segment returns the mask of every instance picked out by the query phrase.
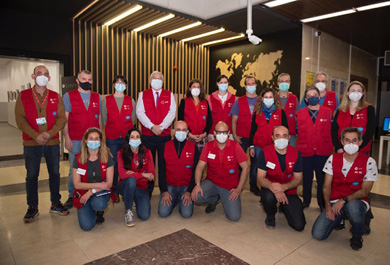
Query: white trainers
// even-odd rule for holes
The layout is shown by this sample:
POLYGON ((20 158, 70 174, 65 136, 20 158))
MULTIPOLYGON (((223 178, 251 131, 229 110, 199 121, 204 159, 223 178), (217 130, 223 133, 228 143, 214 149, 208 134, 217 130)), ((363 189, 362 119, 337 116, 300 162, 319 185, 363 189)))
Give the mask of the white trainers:
POLYGON ((131 227, 135 225, 135 223, 133 219, 133 214, 131 210, 127 210, 124 217, 125 219, 125 225, 129 227, 131 227))

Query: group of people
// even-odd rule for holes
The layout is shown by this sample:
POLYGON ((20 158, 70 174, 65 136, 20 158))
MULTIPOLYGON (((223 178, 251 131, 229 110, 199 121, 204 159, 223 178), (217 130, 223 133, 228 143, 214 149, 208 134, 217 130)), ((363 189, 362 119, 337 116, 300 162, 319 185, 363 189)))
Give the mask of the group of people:
POLYGON ((267 216, 265 222, 268 228, 275 229, 275 215, 279 206, 293 230, 302 231, 306 223, 303 209, 310 206, 314 170, 317 182, 317 202, 322 212, 314 224, 312 232, 314 238, 321 240, 327 238, 332 230, 348 219, 352 226, 351 248, 356 249, 362 248, 362 238, 370 219, 368 195, 377 176, 376 162, 369 156, 374 130, 371 125, 375 116, 375 109, 365 101, 366 91, 362 83, 353 80, 348 87, 340 105, 336 94, 327 89, 327 74, 317 72, 313 86, 307 88, 300 105, 296 96, 290 92, 291 77, 284 72, 278 76, 277 89, 267 88, 257 95, 257 80, 252 75, 245 78, 246 95, 238 98, 228 91, 228 78, 222 75, 217 78, 218 89, 207 98, 202 82, 196 79, 191 81, 179 106, 176 123, 176 102, 173 93, 163 88, 164 78, 158 70, 152 73, 149 80, 150 88, 140 93, 137 102, 126 94, 127 79, 119 74, 113 81, 114 94, 102 98, 98 93, 92 91, 92 74, 85 69, 77 75, 78 88, 65 94, 63 98, 46 87, 51 78, 48 69, 42 65, 35 67, 32 77, 36 82, 33 88, 22 91, 17 100, 15 111, 17 125, 22 130, 25 160, 27 172, 26 185, 28 209, 23 222, 33 222, 38 215, 38 178, 41 157, 44 153, 48 170, 52 205, 49 212, 67 216, 71 207, 76 206, 80 228, 87 231, 104 222, 104 213, 109 201, 119 203, 121 194, 125 209, 125 226, 135 226, 133 209, 140 220, 147 220, 151 212, 150 199, 153 191, 157 164, 160 195, 157 213, 162 217, 168 217, 177 205, 182 218, 191 218, 195 204, 206 204, 206 213, 214 212, 218 203, 222 203, 227 219, 237 222, 241 216, 241 192, 249 175, 250 191, 260 197, 267 216), (65 204, 61 204, 59 190, 59 133, 62 129, 70 164, 68 188, 69 196, 65 204), (297 187, 303 182, 303 203, 297 194, 297 187), (136 128, 137 119, 141 126, 140 130, 136 128), (246 153, 249 148, 250 164, 246 153))

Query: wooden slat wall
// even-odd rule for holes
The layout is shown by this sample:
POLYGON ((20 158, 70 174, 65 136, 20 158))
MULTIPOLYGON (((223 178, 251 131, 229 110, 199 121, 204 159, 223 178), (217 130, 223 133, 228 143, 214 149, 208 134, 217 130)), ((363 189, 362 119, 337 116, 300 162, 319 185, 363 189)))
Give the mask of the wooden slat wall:
POLYGON ((93 75, 93 90, 103 94, 113 94, 112 81, 116 74, 122 74, 128 79, 128 89, 127 94, 137 99, 138 93, 148 88, 150 74, 155 70, 162 72, 164 76, 164 87, 176 94, 184 94, 187 86, 190 81, 195 78, 200 79, 204 84, 207 94, 209 91, 209 48, 200 45, 188 43, 184 43, 170 39, 158 37, 152 35, 132 32, 119 28, 114 28, 103 26, 98 24, 75 20, 73 28, 74 32, 74 56, 73 54, 74 66, 73 72, 75 76, 80 71, 84 69, 90 70, 93 75), (175 66, 179 67, 177 71, 172 68, 175 66))

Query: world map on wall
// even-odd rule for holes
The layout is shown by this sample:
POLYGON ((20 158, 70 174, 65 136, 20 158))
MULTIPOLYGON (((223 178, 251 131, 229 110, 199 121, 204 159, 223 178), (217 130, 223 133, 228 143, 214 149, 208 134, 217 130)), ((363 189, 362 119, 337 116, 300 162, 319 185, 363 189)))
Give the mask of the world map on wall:
MULTIPOLYGON (((270 87, 276 86, 276 78, 279 74, 278 65, 279 67, 283 54, 283 50, 278 50, 278 51, 266 53, 262 53, 253 55, 249 54, 244 55, 243 53, 235 53, 231 54, 230 59, 218 60, 215 66, 215 70, 219 70, 220 74, 226 75, 229 79, 231 81, 235 80, 239 82, 240 87, 244 87, 245 77, 248 76, 253 76, 259 81, 261 88, 270 87)), ((237 91, 233 86, 229 86, 229 91, 235 95, 237 91)), ((235 83, 234 81, 229 83, 235 83)))

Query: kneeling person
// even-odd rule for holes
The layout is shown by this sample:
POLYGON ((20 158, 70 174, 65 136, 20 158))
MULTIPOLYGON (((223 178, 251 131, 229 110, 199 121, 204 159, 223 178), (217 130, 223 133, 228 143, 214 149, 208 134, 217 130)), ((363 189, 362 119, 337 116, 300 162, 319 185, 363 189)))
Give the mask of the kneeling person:
POLYGON ((179 210, 182 217, 187 218, 191 217, 193 212, 193 204, 191 198, 191 193, 195 184, 194 177, 195 169, 199 159, 199 153, 193 141, 187 141, 188 129, 186 122, 182 121, 177 121, 174 125, 175 138, 172 140, 166 143, 163 151, 164 155, 164 159, 159 166, 159 176, 160 192, 161 192, 158 212, 161 217, 166 217, 170 215, 177 204, 179 204, 179 210))
POLYGON ((277 203, 280 202, 280 207, 285 215, 289 225, 294 229, 298 231, 302 231, 306 223, 303 211, 303 205, 297 194, 297 187, 302 181, 302 160, 300 152, 294 147, 287 144, 290 138, 289 131, 285 126, 278 126, 273 129, 272 139, 275 145, 269 145, 263 148, 259 155, 257 176, 259 186, 261 186, 261 196, 263 205, 267 215, 265 222, 268 229, 275 229, 275 216, 277 209, 277 203))

